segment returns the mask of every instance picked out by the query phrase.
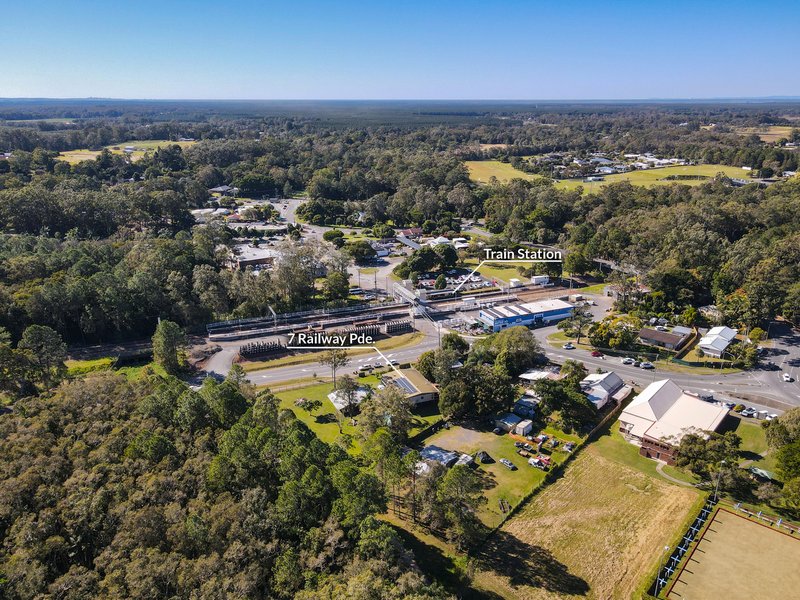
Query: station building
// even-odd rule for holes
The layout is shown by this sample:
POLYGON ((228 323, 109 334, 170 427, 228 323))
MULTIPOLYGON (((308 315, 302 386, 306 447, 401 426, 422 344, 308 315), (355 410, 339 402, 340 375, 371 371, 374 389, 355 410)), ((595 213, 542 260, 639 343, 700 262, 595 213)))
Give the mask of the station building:
POLYGON ((508 327, 520 325, 530 327, 546 325, 572 316, 574 307, 567 302, 556 299, 522 304, 513 304, 482 309, 478 316, 479 321, 488 329, 494 332, 500 331, 508 327))

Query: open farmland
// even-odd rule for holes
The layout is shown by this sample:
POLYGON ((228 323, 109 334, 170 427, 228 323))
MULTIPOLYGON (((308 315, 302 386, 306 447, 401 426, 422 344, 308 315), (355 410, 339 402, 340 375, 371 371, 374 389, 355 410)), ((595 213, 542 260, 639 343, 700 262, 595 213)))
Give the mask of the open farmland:
POLYGON ((783 138, 789 139, 793 129, 800 129, 800 126, 776 126, 767 126, 747 128, 742 128, 736 131, 743 135, 750 135, 754 134, 758 135, 761 140, 768 143, 773 143, 783 138))
MULTIPOLYGON (((195 141, 180 141, 158 140, 138 140, 134 141, 128 141, 117 144, 110 145, 105 147, 115 154, 125 154, 124 149, 127 146, 132 146, 136 149, 132 152, 128 153, 134 161, 138 160, 144 156, 146 152, 151 151, 163 146, 172 145, 178 145, 184 149, 196 143, 195 141)), ((61 152, 59 156, 60 159, 70 163, 75 163, 87 160, 91 160, 100 154, 101 150, 95 150, 81 149, 61 152)))
POLYGON ((748 600, 752 598, 795 598, 800 585, 800 571, 796 568, 800 560, 800 540, 740 515, 721 509, 717 513, 666 596, 670 599, 715 600, 722 597, 728 600, 748 600), (746 557, 747 568, 741 568, 742 557, 746 557))
POLYGON ((469 171, 470 178, 477 183, 488 183, 491 177, 495 177, 498 181, 506 182, 516 178, 521 179, 532 180, 539 179, 540 175, 529 174, 514 168, 510 163, 505 163, 494 160, 486 160, 484 161, 465 161, 465 164, 469 171))
POLYGON ((658 548, 671 543, 686 517, 695 510, 699 495, 694 489, 676 486, 609 459, 589 447, 567 470, 565 476, 536 496, 492 537, 481 553, 474 582, 478 588, 507 599, 549 599, 579 597, 602 599, 609 598, 629 598, 651 572, 658 559, 658 548))
MULTIPOLYGON (((748 172, 740 168, 726 165, 705 164, 701 165, 673 166, 606 175, 603 181, 586 182, 581 179, 568 179, 555 181, 555 187, 572 191, 582 186, 584 193, 597 191, 610 184, 626 181, 632 184, 645 186, 678 184, 687 185, 698 185, 720 173, 732 178, 747 178, 748 172), (671 179, 676 177, 695 177, 695 179, 671 179)), ((493 160, 465 161, 471 179, 478 183, 488 183, 492 176, 502 183, 517 178, 533 181, 542 176, 526 173, 514 168, 511 164, 493 160)))
POLYGON ((578 179, 561 180, 555 183, 556 187, 563 189, 572 190, 582 187, 585 192, 594 192, 607 185, 627 181, 634 185, 650 186, 657 185, 668 185, 676 183, 683 185, 698 185, 720 173, 732 178, 747 178, 748 172, 738 167, 723 165, 703 164, 705 165, 676 166, 633 171, 626 173, 620 173, 604 176, 604 181, 588 182, 578 179), (667 179, 671 177, 680 177, 678 176, 698 177, 698 179, 667 179))

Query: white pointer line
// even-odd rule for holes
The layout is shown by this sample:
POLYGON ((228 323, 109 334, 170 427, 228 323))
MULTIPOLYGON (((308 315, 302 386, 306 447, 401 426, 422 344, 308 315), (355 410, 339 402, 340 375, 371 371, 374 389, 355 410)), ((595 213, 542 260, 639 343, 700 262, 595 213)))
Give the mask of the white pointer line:
POLYGON ((350 346, 346 347, 338 346, 287 346, 286 348, 290 350, 340 350, 363 349, 370 349, 374 350, 386 361, 386 365, 392 368, 399 375, 403 375, 380 350, 375 346, 350 346))
POLYGON ((560 263, 564 261, 556 259, 539 260, 529 259, 487 259, 481 261, 477 267, 465 277, 464 281, 455 288, 452 293, 455 294, 462 286, 466 284, 470 277, 485 263, 526 263, 560 263))

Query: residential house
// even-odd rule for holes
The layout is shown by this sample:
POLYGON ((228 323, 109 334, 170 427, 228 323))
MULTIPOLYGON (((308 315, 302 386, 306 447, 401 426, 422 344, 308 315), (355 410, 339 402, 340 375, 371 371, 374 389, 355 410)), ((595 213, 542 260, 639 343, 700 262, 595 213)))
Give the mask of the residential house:
POLYGON ((604 373, 596 373, 590 374, 580 382, 581 390, 586 394, 589 401, 599 410, 606 406, 610 401, 615 400, 620 401, 627 397, 633 389, 625 385, 624 382, 619 375, 612 371, 604 373))
POLYGON ((401 390, 405 395, 407 399, 415 405, 438 400, 438 389, 421 374, 420 372, 413 368, 406 369, 395 369, 383 376, 382 381, 385 385, 393 385, 401 390))
POLYGON ((639 340, 644 344, 661 347, 670 350, 678 350, 687 342, 690 337, 691 330, 686 334, 681 335, 674 332, 661 331, 656 329, 646 328, 641 328, 638 334, 639 340))
POLYGON ((721 358, 723 354, 734 339, 738 332, 738 330, 723 326, 718 326, 709 330, 701 339, 698 344, 698 348, 702 350, 704 354, 712 357, 721 358))
POLYGON ((514 414, 523 419, 530 419, 535 416, 540 400, 536 397, 526 392, 513 406, 512 411, 514 414))

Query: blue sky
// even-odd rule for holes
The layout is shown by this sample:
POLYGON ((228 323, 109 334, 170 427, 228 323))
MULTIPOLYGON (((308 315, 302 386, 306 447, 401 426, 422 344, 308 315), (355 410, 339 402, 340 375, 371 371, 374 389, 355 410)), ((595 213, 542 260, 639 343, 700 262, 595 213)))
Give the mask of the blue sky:
POLYGON ((704 0, 655 2, 552 0, 474 2, 470 0, 319 1, 93 0, 5 0, 0 15, 0 97, 72 97, 268 99, 608 99, 800 96, 799 34, 800 2, 766 0, 754 2, 704 0))

